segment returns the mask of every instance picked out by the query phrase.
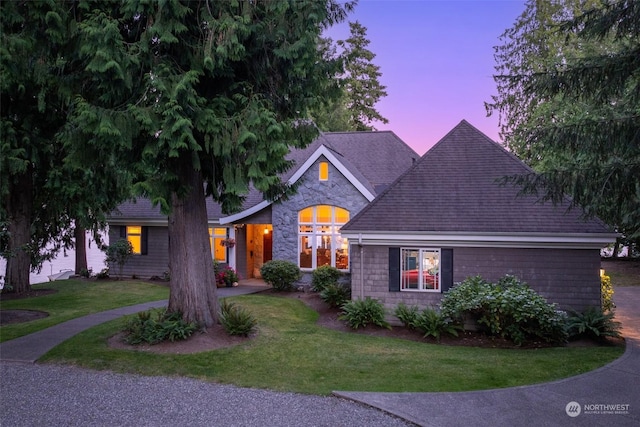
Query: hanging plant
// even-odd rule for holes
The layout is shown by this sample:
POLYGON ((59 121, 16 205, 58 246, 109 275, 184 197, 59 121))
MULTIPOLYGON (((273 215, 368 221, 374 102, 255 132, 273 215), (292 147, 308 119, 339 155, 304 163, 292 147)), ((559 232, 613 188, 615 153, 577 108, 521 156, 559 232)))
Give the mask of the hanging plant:
POLYGON ((221 246, 232 248, 235 246, 235 239, 231 238, 227 238, 222 240, 221 239, 220 245, 221 243, 221 246))

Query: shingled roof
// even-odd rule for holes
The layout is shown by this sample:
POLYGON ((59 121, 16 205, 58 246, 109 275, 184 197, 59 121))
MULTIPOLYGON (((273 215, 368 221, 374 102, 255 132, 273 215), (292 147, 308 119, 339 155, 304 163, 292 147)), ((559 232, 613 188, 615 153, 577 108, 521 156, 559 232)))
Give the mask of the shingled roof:
POLYGON ((502 177, 529 173, 533 171, 511 153, 463 120, 434 146, 410 169, 342 228, 344 234, 365 233, 481 233, 514 234, 527 233, 561 233, 565 234, 604 233, 611 235, 609 228, 597 219, 583 220, 579 208, 568 210, 568 206, 554 206, 550 203, 540 204, 536 196, 519 196, 519 188, 509 185, 501 185, 496 181, 502 177))
MULTIPOLYGON (((294 162, 294 166, 281 177, 286 182, 302 172, 306 161, 323 146, 328 150, 353 178, 359 182, 363 188, 375 196, 390 185, 400 174, 408 169, 419 157, 417 153, 391 131, 375 131, 371 132, 337 132, 323 133, 304 149, 292 150, 286 157, 294 162)), ((130 219, 143 220, 150 222, 166 220, 166 216, 162 215, 158 207, 153 207, 149 200, 141 198, 134 202, 126 202, 119 206, 118 210, 111 215, 111 221, 130 219)), ((251 188, 241 211, 232 217, 240 216, 244 213, 250 213, 252 208, 259 207, 261 203, 265 203, 261 193, 251 188)), ((211 198, 207 198, 208 220, 215 220, 225 217, 220 208, 211 198)))

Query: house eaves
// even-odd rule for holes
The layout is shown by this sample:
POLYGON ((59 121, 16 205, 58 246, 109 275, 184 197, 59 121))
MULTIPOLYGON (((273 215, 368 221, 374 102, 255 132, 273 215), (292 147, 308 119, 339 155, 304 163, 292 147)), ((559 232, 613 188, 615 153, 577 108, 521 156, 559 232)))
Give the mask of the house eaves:
POLYGON ((352 245, 423 247, 475 247, 534 248, 590 249, 599 249, 615 241, 618 236, 617 233, 491 233, 429 232, 394 233, 375 231, 352 231, 341 231, 342 237, 347 238, 352 245))
MULTIPOLYGON (((338 153, 321 144, 294 173, 287 181, 288 185, 292 185, 300 179, 311 167, 317 160, 323 156, 361 193, 369 202, 373 200, 375 196, 365 183, 358 179, 348 166, 338 158, 338 153)), ((272 204, 272 201, 263 200, 263 201, 245 210, 229 216, 220 218, 220 224, 234 223, 258 212, 272 204)))

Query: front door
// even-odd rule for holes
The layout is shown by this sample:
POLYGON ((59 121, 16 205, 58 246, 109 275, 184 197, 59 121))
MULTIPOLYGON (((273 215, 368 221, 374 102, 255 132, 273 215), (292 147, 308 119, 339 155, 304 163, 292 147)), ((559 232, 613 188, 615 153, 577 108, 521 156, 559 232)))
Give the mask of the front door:
POLYGON ((265 229, 265 233, 263 235, 263 263, 265 263, 271 260, 272 260, 272 230, 268 229, 265 229))

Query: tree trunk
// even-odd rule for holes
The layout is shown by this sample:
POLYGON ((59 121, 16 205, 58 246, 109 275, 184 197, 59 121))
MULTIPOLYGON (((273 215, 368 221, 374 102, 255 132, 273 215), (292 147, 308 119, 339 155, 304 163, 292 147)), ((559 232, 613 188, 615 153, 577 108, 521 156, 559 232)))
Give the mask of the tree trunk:
POLYGON ((78 225, 77 220, 74 231, 75 249, 75 274, 80 274, 84 271, 88 270, 87 258, 86 249, 86 232, 84 228, 78 225))
POLYGON ((172 211, 169 217, 169 225, 170 283, 169 312, 181 311, 185 321, 195 322, 202 327, 211 327, 217 323, 218 309, 215 281, 209 238, 206 207, 201 174, 193 169, 188 158, 187 163, 182 171, 181 181, 191 189, 187 194, 180 198, 176 193, 172 193, 172 211))
POLYGON ((31 254, 28 246, 31 241, 31 220, 33 215, 32 182, 32 168, 28 167, 25 173, 14 177, 10 177, 9 188, 9 194, 6 199, 6 205, 9 222, 8 226, 9 238, 8 246, 10 254, 7 258, 5 285, 11 286, 12 292, 21 294, 30 291, 30 283, 29 279, 31 263, 31 254))

